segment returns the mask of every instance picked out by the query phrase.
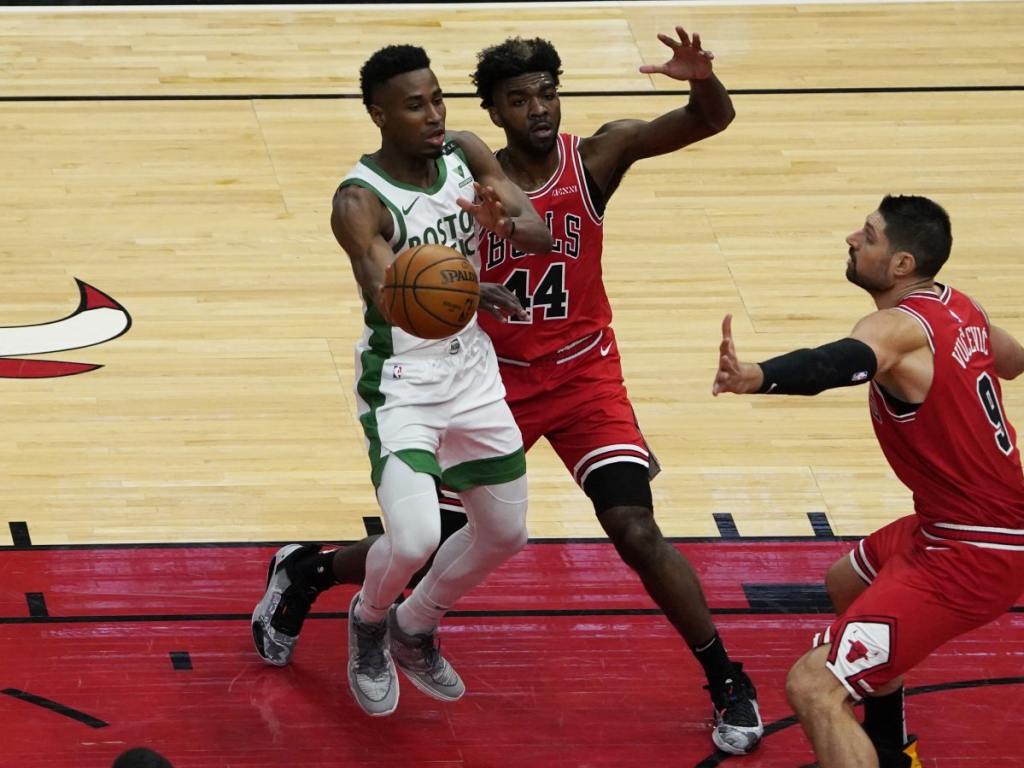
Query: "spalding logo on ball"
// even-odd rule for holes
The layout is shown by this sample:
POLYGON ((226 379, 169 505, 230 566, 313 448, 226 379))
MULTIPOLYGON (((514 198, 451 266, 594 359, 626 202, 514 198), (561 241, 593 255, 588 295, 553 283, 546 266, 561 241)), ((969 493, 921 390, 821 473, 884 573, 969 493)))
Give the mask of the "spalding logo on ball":
POLYGON ((479 301, 479 283, 476 271, 464 256, 451 248, 437 244, 424 244, 401 252, 386 270, 383 292, 383 303, 390 322, 410 334, 423 339, 439 339, 455 334, 466 326, 476 313, 479 301))

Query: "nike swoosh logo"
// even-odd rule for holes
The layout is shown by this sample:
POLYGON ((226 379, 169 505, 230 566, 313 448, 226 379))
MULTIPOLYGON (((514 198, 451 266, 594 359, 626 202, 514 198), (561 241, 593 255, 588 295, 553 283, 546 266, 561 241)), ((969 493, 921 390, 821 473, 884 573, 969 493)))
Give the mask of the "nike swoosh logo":
POLYGON ((402 211, 404 215, 408 215, 412 209, 419 200, 421 198, 417 197, 407 208, 403 208, 402 211))
POLYGON ((49 322, 24 326, 0 327, 0 378, 48 378, 78 374, 99 368, 98 364, 76 363, 46 360, 30 360, 18 359, 12 356, 42 354, 64 351, 97 345, 113 339, 128 331, 132 323, 129 313, 115 300, 99 290, 76 278, 80 296, 79 305, 69 316, 49 322))
POLYGON ((606 346, 602 346, 599 351, 601 356, 607 356, 615 343, 613 341, 606 346))

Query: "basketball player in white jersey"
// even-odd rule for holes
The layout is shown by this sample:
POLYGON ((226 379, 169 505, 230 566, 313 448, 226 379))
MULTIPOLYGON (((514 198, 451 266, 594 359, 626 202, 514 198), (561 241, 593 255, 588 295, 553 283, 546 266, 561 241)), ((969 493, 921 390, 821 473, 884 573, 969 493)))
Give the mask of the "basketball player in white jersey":
MULTIPOLYGON (((505 400, 493 346, 474 318, 461 332, 441 340, 419 339, 390 324, 380 301, 385 269, 400 251, 421 243, 438 243, 458 249, 478 267, 477 229, 489 230, 527 252, 543 252, 551 247, 550 233, 520 189, 507 179, 489 148, 471 132, 446 132, 443 95, 423 49, 402 44, 377 51, 360 70, 364 104, 381 134, 381 149, 360 159, 335 193, 331 222, 336 239, 348 255, 365 303, 363 338, 356 346, 356 391, 371 464, 371 473, 387 531, 368 551, 362 590, 353 597, 349 612, 349 683, 356 702, 371 716, 391 715, 398 703, 397 664, 416 687, 439 700, 454 701, 464 694, 463 682, 440 653, 435 629, 451 605, 526 543, 526 477, 522 438, 505 400), (442 545, 430 569, 405 603, 393 605, 414 573, 429 560, 441 539, 437 483, 458 489, 464 499, 470 524, 442 545)), ((267 591, 253 613, 252 630, 258 653, 271 664, 286 665, 297 634, 286 632, 288 609, 334 584, 330 553, 319 553, 319 547, 288 545, 271 559, 267 591)))

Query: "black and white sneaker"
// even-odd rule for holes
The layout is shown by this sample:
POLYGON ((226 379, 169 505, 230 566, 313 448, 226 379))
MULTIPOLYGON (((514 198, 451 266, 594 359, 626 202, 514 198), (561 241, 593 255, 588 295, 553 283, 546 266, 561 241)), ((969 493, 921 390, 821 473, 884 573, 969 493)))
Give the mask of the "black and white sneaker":
POLYGON ((270 559, 266 591, 254 610, 252 616, 252 633, 256 650, 264 661, 275 666, 284 666, 288 664, 303 624, 317 595, 313 587, 303 587, 295 583, 292 570, 297 561, 315 554, 320 550, 320 546, 292 544, 283 547, 270 559))
POLYGON ((748 675, 743 672, 741 663, 734 663, 734 675, 719 689, 712 690, 709 685, 704 687, 710 691, 713 705, 714 728, 712 734, 712 741, 719 750, 733 755, 745 755, 753 751, 760 743, 764 730, 756 699, 756 691, 748 675))

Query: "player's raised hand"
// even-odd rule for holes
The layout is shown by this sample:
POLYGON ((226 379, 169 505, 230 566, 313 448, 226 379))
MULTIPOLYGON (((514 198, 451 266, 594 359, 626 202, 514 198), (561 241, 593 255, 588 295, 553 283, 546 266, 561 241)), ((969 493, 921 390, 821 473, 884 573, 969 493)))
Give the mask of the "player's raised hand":
POLYGON ((459 207, 469 212, 480 225, 486 229, 494 232, 500 237, 506 239, 510 237, 514 230, 514 222, 507 215, 502 204, 493 188, 489 186, 482 186, 474 181, 474 187, 476 194, 476 202, 470 202, 464 199, 457 199, 459 207))
POLYGON ((651 74, 662 74, 678 80, 699 80, 708 78, 712 73, 713 52, 702 50, 699 34, 694 34, 691 39, 682 26, 675 26, 679 40, 659 32, 658 39, 672 50, 672 57, 662 65, 644 65, 639 68, 640 73, 651 74))
POLYGON ((485 282, 480 284, 480 299, 479 306, 481 310, 487 311, 503 321, 511 317, 521 320, 527 320, 529 316, 514 293, 502 284, 485 282))
POLYGON ((732 315, 726 314, 722 323, 722 339, 719 349, 719 360, 718 369, 712 387, 712 394, 716 396, 724 392, 743 394, 756 392, 761 385, 763 376, 758 365, 739 361, 734 344, 731 325, 732 315))

